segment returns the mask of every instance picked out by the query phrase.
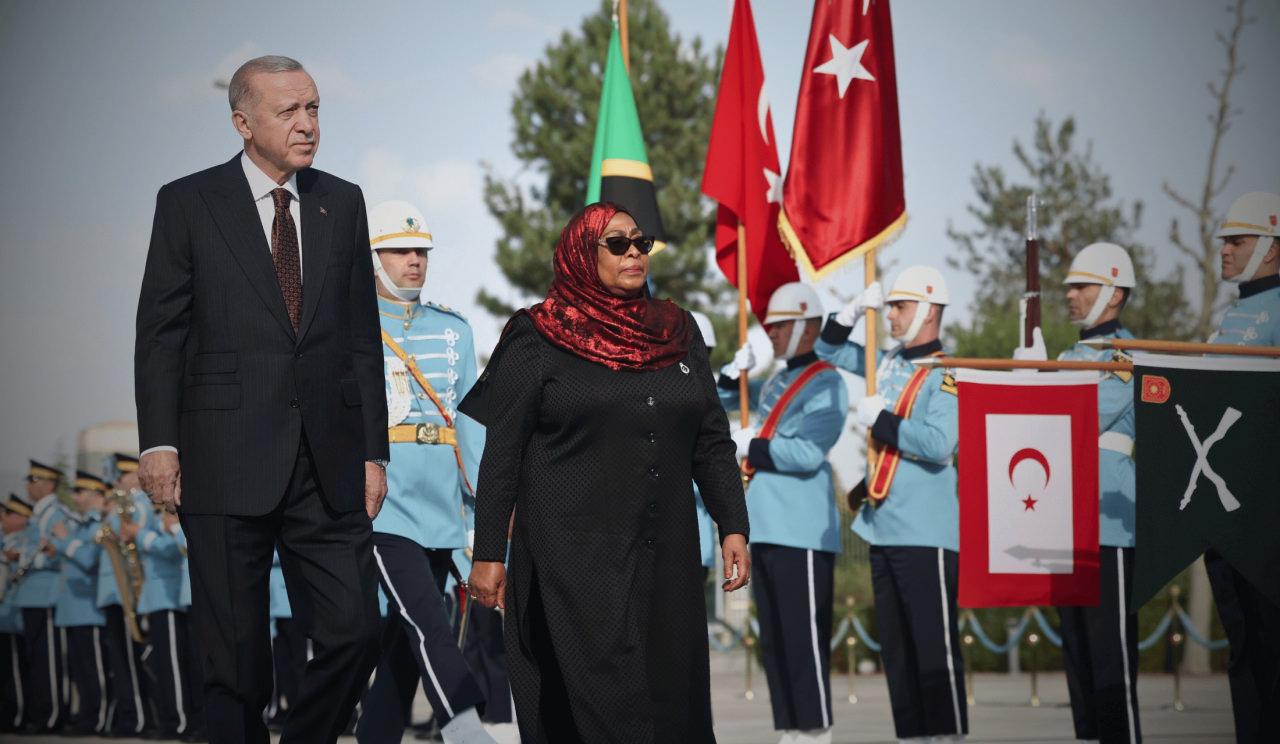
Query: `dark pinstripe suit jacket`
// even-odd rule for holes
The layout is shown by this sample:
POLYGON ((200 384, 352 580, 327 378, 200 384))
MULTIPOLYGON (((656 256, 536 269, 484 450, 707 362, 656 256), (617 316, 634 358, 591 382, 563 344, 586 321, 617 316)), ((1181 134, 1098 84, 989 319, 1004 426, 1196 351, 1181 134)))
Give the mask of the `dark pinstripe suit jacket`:
POLYGON ((167 184, 160 189, 137 314, 135 358, 135 391, 141 448, 170 444, 178 448, 182 467, 182 511, 193 514, 261 515, 271 511, 283 496, 304 434, 314 454, 319 482, 330 507, 341 512, 363 508, 364 460, 388 457, 382 352, 363 197, 359 187, 316 169, 297 173, 301 219, 303 302, 299 333, 291 327, 256 207, 237 155, 226 163, 167 184))

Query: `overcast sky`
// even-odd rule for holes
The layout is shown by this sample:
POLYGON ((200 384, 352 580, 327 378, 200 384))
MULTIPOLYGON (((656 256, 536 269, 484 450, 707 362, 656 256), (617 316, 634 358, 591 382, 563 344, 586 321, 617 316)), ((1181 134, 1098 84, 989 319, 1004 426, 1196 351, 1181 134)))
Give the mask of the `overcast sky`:
MULTIPOLYGON (((6 167, 0 210, 0 346, 7 361, 0 391, 0 473, 14 489, 27 457, 54 459, 74 446, 76 432, 88 424, 134 417, 131 364, 133 317, 157 188, 166 182, 225 160, 239 149, 223 92, 212 85, 249 57, 272 52, 297 57, 312 71, 321 92, 323 137, 316 166, 361 184, 370 203, 400 197, 419 204, 436 239, 426 294, 469 315, 482 353, 491 348, 502 322, 483 313, 472 301, 479 287, 511 296, 491 258, 498 228, 481 203, 482 161, 504 176, 520 175, 510 149, 509 107, 516 79, 564 29, 575 29, 596 4, 586 0, 468 3, 433 1, 333 4, 283 2, 28 2, 0 2, 0 134, 6 167)), ((898 265, 942 261, 948 219, 964 226, 974 162, 1011 164, 1010 141, 1028 137, 1037 112, 1057 120, 1073 114, 1122 198, 1141 198, 1148 206, 1141 240, 1156 247, 1164 241, 1172 207, 1159 188, 1166 179, 1190 192, 1200 188, 1209 140, 1207 83, 1224 65, 1213 33, 1229 23, 1221 2, 1148 0, 1144 2, 916 1, 893 6, 910 226, 887 256, 898 265)), ((1245 66, 1232 100, 1244 113, 1227 137, 1221 159, 1237 168, 1230 192, 1280 189, 1275 133, 1280 130, 1280 2, 1255 0, 1241 51, 1245 66)), ((781 156, 785 164, 811 9, 805 0, 756 0, 754 6, 781 156)), ((727 0, 671 0, 661 3, 682 35, 722 45, 729 29, 727 0)), ((973 282, 949 275, 953 300, 965 304, 973 282)))

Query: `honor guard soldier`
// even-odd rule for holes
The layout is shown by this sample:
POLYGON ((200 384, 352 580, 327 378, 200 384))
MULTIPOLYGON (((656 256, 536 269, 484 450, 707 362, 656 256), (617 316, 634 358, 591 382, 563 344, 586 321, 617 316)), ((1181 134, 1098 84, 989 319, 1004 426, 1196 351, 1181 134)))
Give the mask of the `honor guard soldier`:
MULTIPOLYGON (((1237 742, 1273 741, 1280 728, 1280 673, 1280 608, 1246 580, 1217 550, 1209 549, 1203 556, 1221 622, 1230 644, 1228 668, 1237 742)), ((1254 191, 1236 199, 1216 236, 1222 241, 1222 279, 1239 285, 1239 297, 1225 312, 1210 342, 1231 344, 1280 346, 1280 207, 1280 195, 1254 191)))
POLYGON ((15 603, 22 611, 29 675, 26 732, 31 733, 49 733, 58 730, 63 717, 64 649, 61 635, 55 627, 54 613, 60 581, 58 555, 50 543, 52 525, 63 518, 64 510, 56 493, 64 474, 58 469, 31 460, 26 491, 33 506, 33 515, 25 531, 24 548, 15 573, 17 581, 15 603))
MULTIPOLYGON (((1135 423, 1131 372, 1108 372, 1099 383, 1100 603, 1090 607, 1059 607, 1064 662, 1077 740, 1138 743, 1141 737, 1136 687, 1138 667, 1138 630, 1136 608, 1129 607, 1134 563, 1136 470, 1133 459, 1135 423)), ((1058 355, 1059 360, 1104 362, 1128 360, 1123 353, 1086 344, 1091 339, 1134 338, 1121 324, 1120 316, 1137 282, 1132 260, 1123 247, 1110 243, 1094 243, 1081 250, 1072 261, 1066 278, 1068 315, 1072 323, 1080 327, 1080 342, 1058 355)), ((1032 346, 1016 349, 1014 359, 1041 360, 1047 358, 1041 333, 1037 327, 1032 346)))
POLYGON ((33 513, 33 504, 12 493, 0 509, 0 526, 3 534, 0 561, 0 733, 18 732, 23 726, 26 694, 24 685, 27 675, 27 666, 21 610, 16 604, 15 574, 23 549, 24 532, 33 513))
POLYGON ((864 348, 847 340, 858 316, 887 302, 892 337, 901 343, 885 355, 876 374, 878 393, 859 400, 856 410, 858 421, 872 434, 867 480, 855 490, 866 497, 852 527, 869 545, 878 628, 897 737, 904 740, 933 737, 932 741, 958 740, 968 729, 962 658, 956 613, 958 569, 958 515, 956 454, 958 433, 956 389, 946 370, 919 368, 912 360, 943 353, 939 339, 943 310, 950 300, 943 276, 932 267, 916 266, 902 270, 886 298, 875 282, 827 323, 816 347, 818 355, 859 376, 866 376, 864 348))
MULTIPOLYGON (((388 495, 373 524, 374 556, 391 615, 400 621, 388 624, 383 649, 392 649, 399 634, 407 634, 423 686, 445 741, 490 742, 476 710, 486 699, 459 649, 442 597, 455 549, 467 546, 466 512, 473 501, 472 481, 483 449, 483 428, 454 408, 476 377, 472 332, 466 320, 454 310, 419 300, 433 243, 419 210, 404 201, 390 201, 378 205, 369 211, 369 236, 382 329, 391 462, 387 469, 388 495)), ((391 716, 363 716, 357 731, 361 742, 399 741, 404 722, 391 716)), ((399 701, 407 719, 414 689, 405 685, 399 701)), ((400 656, 389 661, 406 663, 400 656)))
POLYGON ((78 704, 69 711, 62 731, 62 735, 81 736, 103 733, 106 727, 108 709, 107 672, 102 640, 106 617, 97 604, 100 547, 94 538, 99 529, 108 486, 102 478, 84 471, 77 471, 72 487, 72 497, 77 511, 52 524, 50 543, 59 555, 61 586, 55 608, 55 626, 65 635, 68 679, 78 704))
POLYGON ((141 618, 137 613, 137 602, 145 577, 135 541, 141 523, 152 510, 149 500, 139 489, 137 457, 117 452, 113 457, 116 474, 115 489, 111 492, 97 538, 102 550, 99 560, 97 603, 105 617, 104 643, 110 677, 112 707, 108 732, 114 736, 142 736, 152 723, 145 683, 144 654, 147 645, 141 618))
POLYGON ((156 717, 155 728, 160 737, 190 739, 194 731, 190 672, 188 619, 182 603, 182 586, 186 577, 185 540, 178 537, 180 530, 176 515, 153 508, 148 500, 137 504, 138 512, 146 516, 135 539, 145 578, 137 607, 138 615, 145 617, 150 647, 148 663, 154 685, 152 700, 156 717))
MULTIPOLYGON (((819 360, 813 349, 821 328, 823 309, 818 295, 810 286, 795 281, 778 287, 770 298, 764 324, 776 358, 786 364, 752 394, 761 417, 757 425, 733 434, 750 481, 746 497, 752 536, 753 595, 756 602, 764 667, 769 687, 775 729, 782 732, 780 742, 830 742, 832 721, 829 670, 834 564, 841 547, 837 507, 832 497, 834 480, 826 455, 841 435, 848 405, 846 384, 832 365, 819 360)), ((722 370, 718 386, 723 405, 735 408, 739 399, 737 378, 755 364, 749 344, 722 370)))

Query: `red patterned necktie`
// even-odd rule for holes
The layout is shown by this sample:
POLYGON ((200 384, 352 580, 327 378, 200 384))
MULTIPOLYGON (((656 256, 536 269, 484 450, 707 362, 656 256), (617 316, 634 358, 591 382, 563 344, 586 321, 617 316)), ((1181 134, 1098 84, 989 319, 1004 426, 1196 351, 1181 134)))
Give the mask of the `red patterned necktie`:
POLYGON ((295 225, 289 210, 291 194, 287 189, 277 188, 271 192, 274 202, 275 211, 271 236, 273 264, 289 318, 295 333, 299 330, 300 313, 302 302, 302 290, 298 239, 295 225))

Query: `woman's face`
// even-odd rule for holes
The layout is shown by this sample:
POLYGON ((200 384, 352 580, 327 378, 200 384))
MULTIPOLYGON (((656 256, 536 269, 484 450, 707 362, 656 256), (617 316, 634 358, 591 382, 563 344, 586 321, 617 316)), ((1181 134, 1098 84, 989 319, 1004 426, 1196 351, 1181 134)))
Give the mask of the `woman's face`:
POLYGON ((631 238, 641 237, 642 233, 631 216, 625 213, 619 212, 609 222, 597 242, 598 275, 606 290, 618 297, 632 297, 641 293, 646 281, 649 259, 647 254, 643 254, 633 245, 629 246, 623 255, 617 256, 611 254, 605 243, 606 239, 613 236, 621 236, 631 238))

